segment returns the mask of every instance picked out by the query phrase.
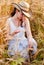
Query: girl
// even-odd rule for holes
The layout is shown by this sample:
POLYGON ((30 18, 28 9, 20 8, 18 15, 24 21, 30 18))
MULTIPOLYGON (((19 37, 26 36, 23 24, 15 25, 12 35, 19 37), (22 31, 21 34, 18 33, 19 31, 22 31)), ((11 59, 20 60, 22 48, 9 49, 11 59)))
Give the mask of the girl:
POLYGON ((35 54, 37 50, 37 44, 35 40, 34 40, 32 36, 30 27, 30 23, 28 19, 30 16, 28 10, 29 12, 29 6, 30 8, 29 4, 23 1, 18 4, 14 3, 11 4, 15 7, 14 9, 12 13, 11 12, 11 17, 7 19, 7 23, 6 21, 7 25, 8 26, 6 26, 8 31, 7 38, 8 39, 12 39, 7 43, 9 43, 8 50, 8 54, 12 56, 16 54, 17 55, 19 53, 21 57, 25 58, 29 58, 28 49, 27 51, 28 46, 30 48, 34 47, 33 48, 32 54, 35 54), (27 35, 27 39, 25 36, 25 31, 27 35))

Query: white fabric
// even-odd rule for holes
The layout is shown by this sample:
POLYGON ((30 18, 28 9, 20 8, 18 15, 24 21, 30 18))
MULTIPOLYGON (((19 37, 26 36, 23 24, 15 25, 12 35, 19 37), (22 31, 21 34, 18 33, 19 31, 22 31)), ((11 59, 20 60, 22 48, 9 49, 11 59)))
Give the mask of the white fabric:
POLYGON ((8 21, 10 28, 10 34, 14 32, 16 30, 20 30, 20 32, 14 36, 16 37, 20 39, 20 38, 24 39, 25 37, 25 31, 24 27, 18 26, 20 27, 16 27, 13 22, 11 17, 10 19, 9 17, 8 21))
MULTIPOLYGON (((14 34, 14 39, 12 39, 9 43, 8 51, 10 51, 9 54, 10 55, 15 55, 15 54, 17 51, 20 52, 20 55, 27 58, 30 57, 28 55, 28 51, 26 50, 28 46, 28 41, 26 37, 25 36, 25 28, 20 26, 18 27, 15 26, 13 22, 11 17, 6 21, 9 23, 10 27, 10 34, 14 32, 16 30, 20 30, 20 32, 15 35, 14 34)), ((34 50, 33 51, 33 55, 37 50, 37 45, 35 44, 37 44, 35 40, 32 38, 31 41, 32 41, 34 50)))

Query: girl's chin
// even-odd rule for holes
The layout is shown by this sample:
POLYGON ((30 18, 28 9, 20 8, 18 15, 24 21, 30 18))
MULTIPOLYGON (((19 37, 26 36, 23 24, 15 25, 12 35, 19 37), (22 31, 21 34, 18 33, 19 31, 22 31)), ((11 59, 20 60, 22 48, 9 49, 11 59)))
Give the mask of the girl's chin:
POLYGON ((19 20, 22 20, 22 18, 19 18, 19 20))

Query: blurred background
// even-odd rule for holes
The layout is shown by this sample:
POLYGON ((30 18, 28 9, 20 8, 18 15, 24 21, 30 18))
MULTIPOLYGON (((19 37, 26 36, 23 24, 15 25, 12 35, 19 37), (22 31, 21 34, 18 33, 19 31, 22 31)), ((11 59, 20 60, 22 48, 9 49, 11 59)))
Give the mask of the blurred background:
MULTIPOLYGON (((31 31, 32 31, 33 38, 34 37, 38 44, 38 49, 44 49, 44 0, 23 0, 27 2, 30 4, 30 10, 29 10, 29 13, 31 13, 31 18, 30 18, 30 26, 31 26, 31 31)), ((5 27, 5 23, 6 23, 7 18, 9 17, 11 12, 12 12, 13 9, 13 6, 11 5, 11 3, 16 2, 16 3, 19 3, 20 1, 22 1, 22 0, 0 0, 0 48, 3 48, 3 45, 2 44, 5 44, 6 43, 4 40, 5 37, 4 37, 4 32, 3 29, 5 27), (1 30, 2 30, 2 31, 1 30), (3 32, 2 31, 3 31, 3 32), (2 46, 1 46, 2 45, 2 46)), ((44 57, 44 54, 42 55, 43 57, 42 58, 44 57)))
MULTIPOLYGON (((32 10, 28 11, 32 14, 32 17, 30 19, 31 28, 33 36, 37 41, 39 45, 40 42, 40 48, 42 43, 42 48, 44 45, 44 0, 36 0, 38 1, 34 0, 24 0, 27 1, 30 5, 30 9, 32 10)), ((14 2, 18 3, 23 0, 0 0, 0 29, 2 25, 2 28, 4 26, 7 19, 10 15, 11 11, 12 13, 13 8, 14 7, 10 4, 14 2)))

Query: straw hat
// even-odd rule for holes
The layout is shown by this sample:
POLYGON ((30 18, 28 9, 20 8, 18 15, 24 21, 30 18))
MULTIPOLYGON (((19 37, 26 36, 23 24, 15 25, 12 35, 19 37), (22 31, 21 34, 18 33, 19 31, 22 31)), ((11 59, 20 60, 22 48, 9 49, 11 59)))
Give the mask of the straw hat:
POLYGON ((16 7, 19 11, 23 11, 22 12, 25 16, 30 17, 32 15, 29 14, 29 10, 30 6, 27 2, 23 1, 19 2, 21 3, 15 4, 17 3, 13 3, 11 4, 15 6, 15 9, 16 7))

